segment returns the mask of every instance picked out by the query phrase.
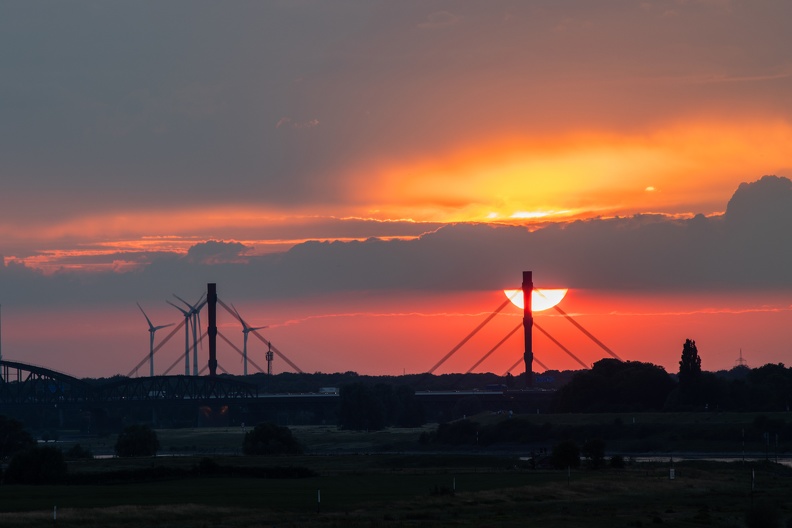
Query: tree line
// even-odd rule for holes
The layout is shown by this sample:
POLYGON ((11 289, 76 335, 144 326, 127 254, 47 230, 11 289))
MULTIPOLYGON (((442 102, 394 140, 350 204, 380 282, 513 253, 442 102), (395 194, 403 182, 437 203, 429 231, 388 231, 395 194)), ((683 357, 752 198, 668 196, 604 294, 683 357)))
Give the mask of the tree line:
POLYGON ((684 342, 677 373, 669 374, 661 367, 650 363, 604 359, 595 363, 590 370, 576 372, 568 383, 557 391, 553 409, 558 412, 629 412, 652 411, 757 411, 761 412, 788 411, 792 402, 792 369, 780 364, 769 364, 753 369, 741 365, 728 371, 708 372, 703 370, 695 341, 689 339, 684 342))

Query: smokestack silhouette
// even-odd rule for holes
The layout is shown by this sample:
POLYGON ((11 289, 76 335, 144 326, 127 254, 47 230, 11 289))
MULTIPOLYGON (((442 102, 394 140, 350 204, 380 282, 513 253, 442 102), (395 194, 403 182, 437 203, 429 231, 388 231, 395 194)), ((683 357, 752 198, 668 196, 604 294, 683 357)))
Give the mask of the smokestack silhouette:
POLYGON ((524 354, 526 387, 533 388, 533 374, 532 367, 533 361, 532 338, 533 317, 532 316, 532 294, 533 288, 532 275, 532 271, 524 271, 522 287, 524 302, 524 316, 523 321, 525 350, 524 354))
POLYGON ((216 376, 217 365, 216 352, 216 340, 217 336, 216 315, 217 300, 216 283, 208 283, 207 288, 208 318, 208 330, 207 330, 209 341, 209 359, 208 364, 210 376, 216 376))

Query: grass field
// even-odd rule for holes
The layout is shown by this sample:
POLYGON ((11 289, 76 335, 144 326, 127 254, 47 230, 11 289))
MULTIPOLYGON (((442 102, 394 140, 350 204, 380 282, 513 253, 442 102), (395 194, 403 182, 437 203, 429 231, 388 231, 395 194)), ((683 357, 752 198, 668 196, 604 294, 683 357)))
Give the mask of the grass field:
MULTIPOLYGON (((104 458, 70 462, 69 474, 84 474, 159 466, 194 468, 206 455, 222 466, 305 467, 318 476, 295 479, 273 479, 207 476, 106 485, 36 486, 0 486, 0 526, 4 528, 56 526, 73 527, 230 527, 425 527, 579 527, 692 526, 744 527, 748 510, 763 513, 780 526, 792 517, 792 469, 771 463, 674 462, 675 478, 670 480, 670 462, 631 464, 622 469, 532 470, 519 457, 518 449, 486 454, 474 449, 454 451, 420 451, 416 442, 421 433, 435 427, 367 432, 340 431, 333 427, 292 427, 293 432, 306 448, 306 455, 270 458, 238 456, 244 433, 241 428, 157 430, 165 457, 131 459, 104 458), (57 505, 57 521, 52 519, 57 505)), ((720 427, 733 428, 753 423, 753 414, 635 414, 636 424, 662 424, 681 431, 704 424, 716 431, 720 427)), ((546 415, 526 417, 540 424, 582 426, 619 422, 632 427, 632 415, 546 415)), ((112 451, 113 438, 80 439, 81 444, 99 453, 112 451)), ((485 414, 476 418, 484 423, 505 418, 485 414)))
MULTIPOLYGON (((622 470, 533 471, 493 466, 480 456, 441 462, 441 467, 433 467, 429 459, 422 468, 400 469, 393 466, 394 458, 341 456, 319 461, 320 477, 290 480, 202 478, 107 486, 2 486, 1 527, 53 526, 53 506, 58 506, 57 526, 180 527, 222 526, 226 527, 291 526, 321 527, 340 526, 476 526, 599 527, 664 525, 669 526, 742 526, 751 504, 785 519, 791 516, 792 471, 772 464, 710 463, 695 462, 676 464, 674 481, 669 478, 669 466, 652 464, 635 465, 622 470), (755 475, 756 491, 751 493, 752 470, 755 475), (317 503, 317 491, 321 490, 321 509, 317 503)), ((307 457, 279 459, 282 464, 306 464, 307 457)), ((249 463, 272 464, 273 460, 245 459, 249 463)), ((150 464, 151 460, 137 460, 141 464, 150 464)))

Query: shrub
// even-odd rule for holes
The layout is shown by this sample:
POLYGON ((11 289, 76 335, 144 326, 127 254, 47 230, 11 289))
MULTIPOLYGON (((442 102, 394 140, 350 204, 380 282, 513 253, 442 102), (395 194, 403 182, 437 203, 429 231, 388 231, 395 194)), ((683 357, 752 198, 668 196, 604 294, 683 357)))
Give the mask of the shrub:
POLYGON ((576 443, 571 440, 568 440, 557 443, 553 448, 551 456, 551 462, 553 466, 558 469, 573 468, 578 468, 580 465, 580 451, 576 443))
POLYGON ((289 428, 275 425, 270 423, 263 423, 258 425, 252 430, 246 433, 243 442, 243 452, 247 455, 268 455, 291 454, 301 454, 303 450, 301 445, 293 436, 289 428))
POLYGON ((49 446, 41 446, 19 452, 12 457, 5 474, 5 482, 11 484, 55 484, 63 480, 66 475, 67 467, 62 453, 59 449, 49 446))
POLYGON ((93 459, 93 453, 89 450, 82 447, 78 442, 64 453, 66 458, 71 460, 84 459, 93 459))
POLYGON ((17 420, 0 415, 0 458, 4 458, 12 455, 20 451, 34 447, 36 443, 32 436, 25 430, 23 424, 17 420))
POLYGON ((160 446, 156 432, 146 425, 133 425, 125 428, 119 435, 115 445, 115 452, 117 456, 122 457, 155 456, 160 446))
POLYGON ((588 459, 590 464, 593 469, 598 469, 603 465, 605 457, 605 441, 599 438, 593 438, 585 442, 581 448, 581 452, 586 459, 588 459))

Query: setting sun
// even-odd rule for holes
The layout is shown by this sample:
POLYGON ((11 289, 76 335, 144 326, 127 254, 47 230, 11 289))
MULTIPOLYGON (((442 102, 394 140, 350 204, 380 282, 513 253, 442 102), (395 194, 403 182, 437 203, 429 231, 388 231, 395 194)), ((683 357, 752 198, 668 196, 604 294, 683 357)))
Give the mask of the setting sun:
MULTIPOLYGON (((534 289, 532 293, 532 311, 535 312, 547 310, 555 306, 562 301, 569 289, 534 289)), ((521 309, 524 309, 524 299, 522 290, 504 290, 504 293, 514 305, 521 309)))

